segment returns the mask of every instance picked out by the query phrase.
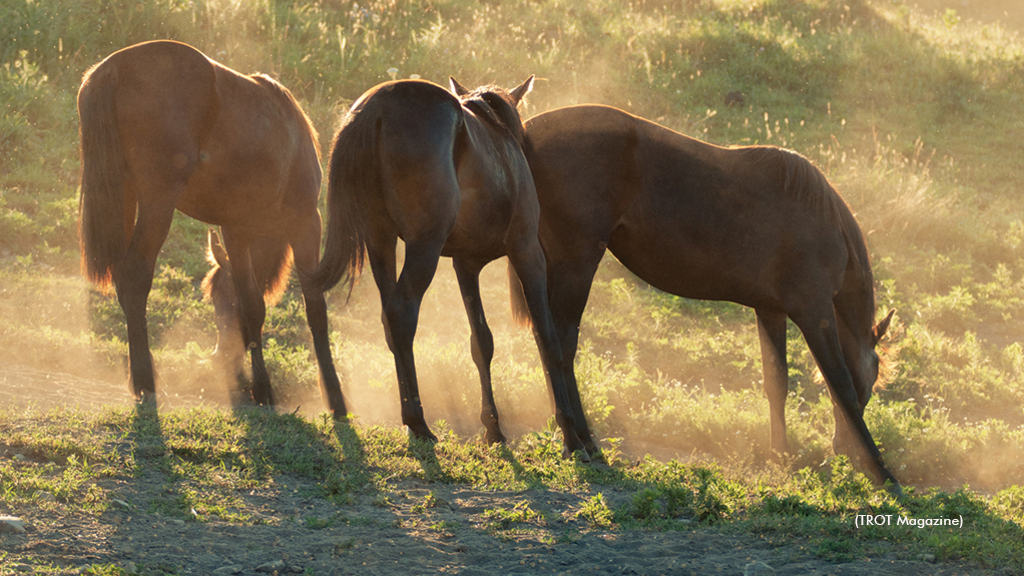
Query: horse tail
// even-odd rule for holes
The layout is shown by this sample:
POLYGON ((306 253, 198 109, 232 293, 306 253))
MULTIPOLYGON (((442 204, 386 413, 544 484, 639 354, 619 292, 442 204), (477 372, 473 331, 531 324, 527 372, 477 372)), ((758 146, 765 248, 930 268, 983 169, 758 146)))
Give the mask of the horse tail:
POLYGON ((361 199, 380 189, 379 126, 376 116, 364 110, 353 110, 348 114, 336 136, 333 144, 328 172, 327 208, 328 218, 324 251, 320 264, 312 279, 315 287, 323 292, 338 284, 344 276, 350 282, 361 273, 366 251, 367 218, 361 199))
POLYGON ((126 219, 125 184, 128 170, 125 154, 120 140, 116 106, 117 70, 115 66, 101 64, 86 73, 78 98, 78 108, 80 119, 81 164, 81 185, 78 230, 82 257, 81 263, 82 271, 90 281, 105 289, 112 283, 112 267, 123 258, 127 248, 132 223, 126 219))
POLYGON ((521 282, 510 260, 507 267, 510 293, 510 304, 513 320, 521 326, 528 327, 532 325, 532 319, 526 302, 525 293, 521 282))

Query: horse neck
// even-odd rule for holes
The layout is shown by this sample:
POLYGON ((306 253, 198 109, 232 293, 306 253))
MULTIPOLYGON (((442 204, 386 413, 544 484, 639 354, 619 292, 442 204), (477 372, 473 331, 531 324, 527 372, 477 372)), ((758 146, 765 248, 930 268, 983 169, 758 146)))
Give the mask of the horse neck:
MULTIPOLYGON (((490 159, 487 168, 492 178, 496 178, 496 186, 511 191, 520 189, 524 181, 531 179, 523 151, 523 143, 525 136, 517 137, 515 129, 510 129, 505 119, 495 116, 493 108, 479 100, 467 100, 462 103, 467 111, 465 118, 467 132, 476 135, 472 139, 475 156, 490 159)), ((460 139, 456 146, 460 148, 466 144, 466 140, 460 139)), ((517 125, 522 136, 523 131, 521 122, 517 125)))
POLYGON ((511 138, 517 145, 522 146, 525 138, 525 131, 519 112, 498 94, 493 92, 475 92, 462 100, 462 105, 468 109, 497 132, 511 138))
POLYGON ((842 287, 834 299, 834 303, 836 314, 849 330, 851 336, 857 339, 861 355, 874 349, 873 333, 875 310, 874 282, 866 244, 858 226, 846 205, 838 206, 839 225, 847 244, 848 258, 842 287))

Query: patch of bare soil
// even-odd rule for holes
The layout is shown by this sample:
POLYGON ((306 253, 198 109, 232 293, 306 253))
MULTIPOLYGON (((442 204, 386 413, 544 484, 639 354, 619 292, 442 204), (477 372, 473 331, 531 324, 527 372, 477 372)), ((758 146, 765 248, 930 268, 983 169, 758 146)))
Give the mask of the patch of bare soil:
MULTIPOLYGON (((0 514, 20 517, 26 525, 26 533, 0 533, 0 575, 41 573, 87 574, 91 565, 115 564, 131 574, 278 574, 337 575, 452 574, 475 575, 538 574, 733 574, 834 575, 1012 575, 1020 572, 903 559, 899 551, 837 563, 821 559, 808 544, 789 538, 784 544, 771 536, 736 535, 681 520, 677 531, 594 529, 575 513, 595 492, 570 493, 539 490, 512 493, 475 490, 465 486, 402 481, 386 494, 365 492, 342 506, 316 495, 321 493, 309 478, 278 477, 263 487, 239 494, 251 516, 246 524, 195 517, 185 520, 153 513, 153 503, 165 500, 172 480, 160 471, 150 470, 137 478, 108 478, 98 482, 113 504, 99 517, 70 511, 74 508, 51 497, 20 510, 0 510, 0 514), (504 522, 493 514, 496 509, 512 510, 523 503, 538 514, 524 521, 504 522)), ((0 366, 0 403, 17 405, 17 398, 32 398, 36 410, 72 405, 85 409, 129 400, 121 386, 19 367, 0 366)), ((610 509, 625 503, 629 495, 601 486, 610 509)), ((12 458, 10 451, 0 451, 0 457, 12 458)))

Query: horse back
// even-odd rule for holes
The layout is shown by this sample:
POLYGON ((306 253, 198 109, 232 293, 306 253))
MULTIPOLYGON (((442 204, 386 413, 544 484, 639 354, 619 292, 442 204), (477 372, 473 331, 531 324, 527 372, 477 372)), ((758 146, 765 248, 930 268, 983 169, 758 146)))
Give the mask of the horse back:
POLYGON ((316 133, 311 123, 290 92, 271 78, 259 74, 247 76, 213 62, 215 77, 214 88, 218 105, 216 114, 208 125, 201 127, 201 136, 197 144, 200 161, 178 206, 181 211, 203 221, 224 226, 244 226, 254 229, 285 229, 289 222, 305 223, 316 210, 321 180, 320 156, 316 133), (248 206, 246 211, 237 211, 239 205, 248 206))
POLYGON ((708 144, 621 111, 603 106, 578 106, 547 112, 527 122, 527 152, 542 208, 541 236, 549 253, 608 247, 628 269, 658 288, 685 297, 733 301, 756 307, 784 308, 804 296, 805 286, 833 286, 839 290, 850 254, 845 231, 837 222, 835 207, 842 204, 823 177, 800 156, 773 148, 730 149, 708 144))
POLYGON ((532 173, 541 210, 540 232, 547 252, 554 258, 570 260, 582 251, 604 251, 608 244, 610 234, 622 216, 639 195, 641 173, 640 142, 633 116, 608 106, 586 105, 563 108, 541 114, 526 121, 526 134, 523 150, 532 173))

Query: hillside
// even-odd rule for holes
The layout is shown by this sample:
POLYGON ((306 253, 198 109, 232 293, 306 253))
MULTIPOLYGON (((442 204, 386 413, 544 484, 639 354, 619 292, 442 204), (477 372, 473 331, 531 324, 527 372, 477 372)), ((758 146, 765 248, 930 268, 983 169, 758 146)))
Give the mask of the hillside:
POLYGON ((23 516, 33 531, 0 535, 0 573, 182 574, 220 570, 250 573, 266 561, 307 574, 404 571, 507 572, 739 571, 757 559, 785 572, 1019 574, 1024 567, 1024 207, 1024 116, 1024 17, 1015 0, 465 0, 153 1, 17 0, 0 4, 0 513, 23 516), (577 372, 588 413, 603 448, 603 462, 588 466, 558 458, 558 439, 532 335, 512 322, 503 261, 483 270, 483 300, 495 337, 494 382, 509 448, 480 445, 479 386, 454 273, 443 261, 421 311, 416 351, 426 418, 442 438, 437 446, 408 441, 400 428, 394 363, 384 341, 378 295, 370 275, 329 294, 332 347, 354 423, 334 425, 324 418, 301 298, 294 282, 266 319, 265 352, 281 411, 228 410, 228 383, 220 381, 209 359, 216 341, 212 305, 202 300, 207 225, 177 217, 161 255, 148 310, 162 412, 137 411, 124 387, 127 348, 123 316, 114 296, 89 287, 80 274, 77 234, 79 163, 76 95, 83 73, 116 49, 155 38, 181 39, 240 72, 267 72, 291 89, 312 119, 327 151, 339 118, 363 91, 391 77, 511 86, 536 73, 524 118, 564 105, 591 102, 613 105, 717 145, 770 144, 797 150, 822 169, 853 209, 871 250, 879 315, 895 307, 897 319, 880 346, 884 368, 865 418, 887 462, 909 493, 898 502, 832 454, 833 408, 799 330, 788 328, 790 458, 772 462, 754 314, 734 304, 683 300, 651 289, 606 255, 583 319, 577 372), (963 529, 905 526, 864 528, 855 522, 866 513, 914 519, 961 518, 963 529))
MULTIPOLYGON (((292 89, 315 122, 326 150, 338 117, 363 90, 385 79, 416 74, 442 84, 452 74, 468 85, 490 82, 512 85, 532 73, 539 79, 523 115, 581 101, 611 104, 717 144, 773 144, 796 149, 824 169, 852 207, 869 241, 877 281, 879 309, 897 308, 897 324, 885 346, 886 372, 867 418, 890 463, 909 484, 1002 489, 1018 481, 1024 456, 1024 279, 1020 117, 1024 44, 1013 20, 925 1, 757 0, 438 2, 159 2, 134 5, 106 0, 88 8, 77 2, 39 0, 5 5, 0 20, 0 158, 0 288, 3 292, 0 361, 8 374, 30 374, 28 367, 120 386, 126 349, 122 316, 114 298, 90 290, 79 276, 76 232, 78 164, 75 94, 83 71, 114 50, 138 41, 166 37, 187 41, 238 71, 267 71, 292 89), (725 95, 736 90, 745 95, 742 106, 725 106, 725 95)), ((686 301, 655 292, 608 257, 598 277, 584 321, 578 370, 600 437, 619 438, 631 454, 694 455, 747 465, 767 458, 766 420, 753 315, 734 305, 686 301)), ((164 248, 149 311, 156 361, 172 398, 224 398, 206 361, 215 340, 210 306, 199 297, 205 226, 180 218, 164 248)), ((453 276, 444 264, 426 300, 417 347, 429 418, 444 418, 463 436, 477 435, 477 385, 453 276)), ((369 277, 362 278, 349 301, 340 289, 330 299, 336 356, 354 412, 365 422, 398 422, 394 370, 380 330, 378 298, 369 277)), ((542 427, 550 414, 530 335, 511 326, 501 265, 486 270, 485 304, 499 343, 494 370, 507 425, 517 434, 542 427)), ((293 289, 268 318, 266 352, 276 384, 290 407, 320 411, 300 300, 293 289)), ((790 328, 792 441, 798 447, 794 467, 816 466, 832 451, 830 406, 799 333, 790 328)))

